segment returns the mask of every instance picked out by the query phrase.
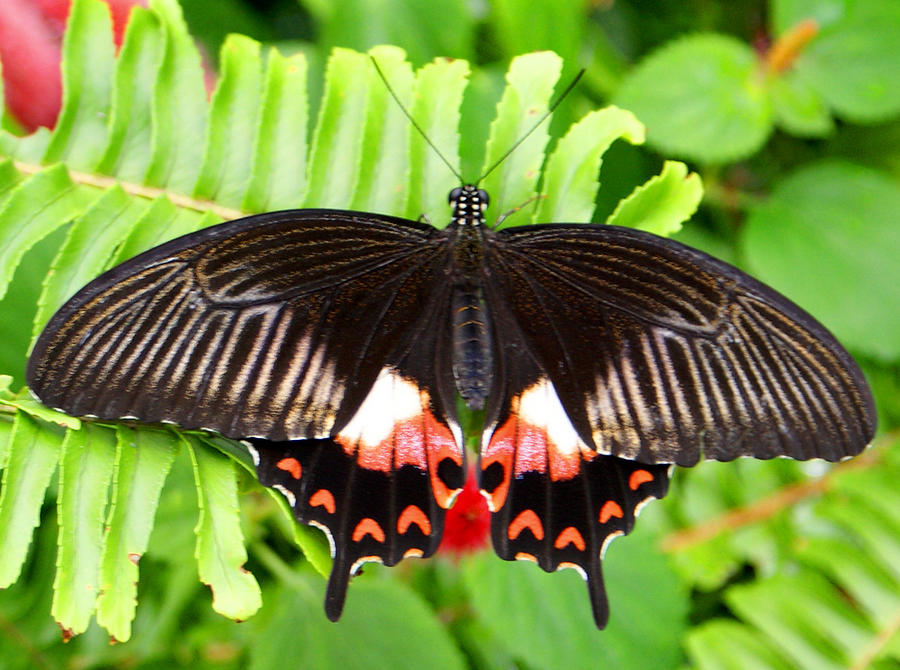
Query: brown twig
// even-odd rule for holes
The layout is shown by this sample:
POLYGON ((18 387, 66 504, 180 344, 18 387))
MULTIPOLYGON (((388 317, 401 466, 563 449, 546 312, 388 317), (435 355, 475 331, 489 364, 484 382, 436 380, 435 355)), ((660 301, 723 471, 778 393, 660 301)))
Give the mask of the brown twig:
POLYGON ((819 33, 818 23, 812 19, 806 19, 799 22, 775 41, 766 54, 765 59, 769 69, 777 74, 790 68, 810 41, 819 33))
MULTIPOLYGON (((151 199, 155 199, 164 196, 177 206, 191 209, 201 212, 211 212, 225 220, 231 220, 246 215, 242 211, 224 207, 208 200, 197 199, 158 188, 121 181, 113 177, 77 171, 69 170, 69 176, 75 183, 105 189, 110 188, 117 184, 127 193, 151 199)), ((23 174, 34 174, 48 167, 43 165, 14 161, 14 167, 23 174)))
POLYGON ((735 509, 709 520, 703 521, 701 525, 689 527, 672 533, 663 539, 661 546, 664 551, 674 553, 711 539, 722 533, 765 520, 770 518, 782 510, 804 500, 824 493, 829 489, 835 477, 848 470, 872 467, 882 460, 881 446, 897 439, 898 435, 891 433, 884 436, 866 452, 856 458, 840 463, 820 478, 795 484, 780 490, 747 506, 735 509))

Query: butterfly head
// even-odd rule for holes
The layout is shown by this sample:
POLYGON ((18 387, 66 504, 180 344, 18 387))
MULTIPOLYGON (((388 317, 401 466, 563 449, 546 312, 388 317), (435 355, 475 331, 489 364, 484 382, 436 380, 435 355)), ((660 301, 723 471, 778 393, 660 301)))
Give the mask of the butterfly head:
POLYGON ((489 203, 489 197, 486 191, 473 185, 466 185, 452 189, 448 197, 449 203, 453 211, 452 218, 454 223, 465 226, 478 226, 484 224, 484 213, 489 203))

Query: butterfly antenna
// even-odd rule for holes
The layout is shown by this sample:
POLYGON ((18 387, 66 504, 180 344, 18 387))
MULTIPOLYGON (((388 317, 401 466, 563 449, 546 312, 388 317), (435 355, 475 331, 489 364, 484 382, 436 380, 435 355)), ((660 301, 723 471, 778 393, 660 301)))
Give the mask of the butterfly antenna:
POLYGON ((461 184, 465 181, 459 172, 448 160, 413 117, 407 109, 396 93, 374 57, 370 53, 370 58, 379 76, 390 94, 411 124, 444 163, 452 173, 456 176, 461 184))
POLYGON ((581 69, 576 75, 571 82, 549 107, 536 123, 523 135, 484 172, 476 182, 476 185, 482 181, 495 169, 506 160, 507 157, 512 153, 547 119, 574 88, 585 72, 585 69, 581 69))

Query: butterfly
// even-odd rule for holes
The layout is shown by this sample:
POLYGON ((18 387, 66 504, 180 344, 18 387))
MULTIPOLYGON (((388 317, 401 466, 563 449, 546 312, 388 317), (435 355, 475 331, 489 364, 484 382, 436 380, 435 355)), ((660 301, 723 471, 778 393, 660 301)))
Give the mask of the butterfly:
POLYGON ((481 490, 490 505, 492 545, 501 558, 531 560, 547 571, 575 567, 586 580, 595 622, 602 629, 609 615, 600 561, 610 539, 630 532, 642 504, 667 492, 671 467, 742 457, 840 460, 860 452, 874 435, 876 417, 871 393, 857 364, 825 328, 781 294, 722 261, 672 240, 620 226, 557 223, 493 229, 483 219, 489 195, 468 184, 451 191, 452 223, 442 231, 422 222, 363 212, 311 209, 265 213, 224 223, 172 240, 113 268, 83 288, 53 316, 37 341, 27 367, 27 384, 43 403, 73 415, 170 423, 244 440, 253 454, 260 483, 283 492, 299 521, 326 531, 334 560, 324 603, 329 619, 340 617, 351 576, 368 560, 393 565, 405 557, 429 557, 439 545, 444 517, 464 483, 465 447, 457 410, 457 393, 471 409, 485 409, 478 468, 481 490))

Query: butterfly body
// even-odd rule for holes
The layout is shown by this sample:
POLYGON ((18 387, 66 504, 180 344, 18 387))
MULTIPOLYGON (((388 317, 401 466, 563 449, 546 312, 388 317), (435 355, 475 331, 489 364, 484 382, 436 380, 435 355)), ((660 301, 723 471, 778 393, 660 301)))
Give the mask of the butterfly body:
POLYGON ((445 513, 462 487, 465 470, 464 438, 456 413, 456 393, 472 408, 485 407, 479 462, 481 489, 491 510, 493 547, 502 558, 532 560, 548 571, 571 566, 585 575, 598 627, 609 617, 599 560, 610 539, 629 532, 643 502, 666 494, 671 465, 742 456, 842 459, 863 450, 875 431, 872 396, 857 365, 826 329, 786 298, 735 268, 694 249, 637 230, 598 225, 548 224, 493 230, 483 224, 487 195, 472 185, 452 191, 453 220, 445 230, 396 217, 337 210, 298 210, 257 215, 198 231, 141 254, 92 281, 54 315, 35 345, 27 370, 28 385, 44 403, 75 415, 171 422, 245 440, 254 454, 259 480, 285 493, 299 521, 323 528, 331 542, 334 561, 325 609, 332 620, 341 614, 350 576, 367 560, 392 565, 404 557, 432 555, 439 543, 445 513))

